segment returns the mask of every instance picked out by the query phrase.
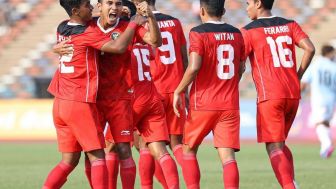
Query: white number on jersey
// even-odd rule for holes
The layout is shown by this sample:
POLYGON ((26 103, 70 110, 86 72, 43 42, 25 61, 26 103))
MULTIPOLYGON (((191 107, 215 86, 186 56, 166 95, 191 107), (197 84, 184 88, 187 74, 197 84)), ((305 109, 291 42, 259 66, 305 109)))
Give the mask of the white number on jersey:
POLYGON ((74 73, 74 66, 67 66, 63 63, 71 62, 73 56, 72 52, 71 54, 61 56, 60 61, 60 73, 64 73, 66 74, 70 73, 74 73))
POLYGON ((233 62, 234 58, 234 49, 232 45, 230 44, 226 44, 218 46, 217 51, 217 58, 218 62, 217 69, 217 75, 220 79, 225 80, 231 79, 234 75, 234 70, 235 66, 233 62), (227 73, 224 72, 224 66, 229 66, 229 72, 227 73), (224 52, 226 52, 228 53, 228 57, 226 58, 224 58, 224 52))
POLYGON ((164 56, 160 56, 160 59, 163 64, 173 64, 176 60, 176 55, 174 47, 174 43, 173 38, 171 33, 167 31, 163 31, 165 32, 161 32, 162 39, 166 39, 167 40, 167 44, 161 44, 163 45, 158 48, 161 52, 169 52, 169 57, 164 56))
POLYGON ((292 44, 292 38, 288 36, 281 36, 277 37, 275 41, 274 41, 272 37, 267 37, 266 39, 268 44, 269 44, 271 51, 274 64, 274 67, 280 67, 280 62, 282 66, 286 68, 290 68, 293 67, 294 63, 293 61, 292 52, 289 48, 285 48, 283 47, 283 43, 290 45, 292 44), (287 55, 289 59, 289 60, 286 59, 287 55))
POLYGON ((137 49, 133 49, 133 52, 136 57, 138 66, 138 73, 139 81, 144 81, 145 78, 145 76, 148 81, 152 81, 151 80, 150 72, 144 72, 143 69, 143 65, 141 64, 145 64, 145 66, 150 66, 150 64, 149 57, 150 53, 148 49, 141 49, 135 48, 137 49))

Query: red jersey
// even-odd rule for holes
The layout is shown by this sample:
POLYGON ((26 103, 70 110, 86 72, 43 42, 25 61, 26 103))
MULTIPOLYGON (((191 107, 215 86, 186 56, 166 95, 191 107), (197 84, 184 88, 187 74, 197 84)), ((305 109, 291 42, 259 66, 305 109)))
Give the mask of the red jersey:
POLYGON ((295 46, 303 39, 308 37, 302 30, 300 26, 294 21, 278 17, 270 17, 268 18, 261 18, 254 21, 244 27, 242 31, 245 43, 245 57, 249 57, 252 69, 252 74, 256 87, 258 95, 258 102, 260 102, 271 99, 289 98, 296 99, 300 99, 300 85, 297 74, 296 58, 295 53, 295 46))
MULTIPOLYGON (((131 99, 133 94, 132 84, 131 69, 131 62, 130 57, 131 55, 132 43, 128 48, 125 53, 121 54, 117 54, 107 53, 101 52, 100 56, 99 69, 100 74, 98 95, 98 99, 131 99)), ((118 38, 126 29, 129 22, 124 20, 119 19, 114 26, 106 30, 101 26, 98 18, 97 24, 100 29, 100 33, 105 36, 114 40, 118 38)), ((143 37, 145 31, 142 29, 138 29, 133 40, 136 41, 143 37)))
POLYGON ((147 44, 143 44, 137 43, 133 46, 131 59, 132 65, 132 76, 134 87, 134 106, 142 106, 148 104, 148 102, 154 101, 156 100, 160 100, 158 94, 151 77, 150 70, 150 61, 154 61, 153 51, 151 46, 147 44))
POLYGON ((228 24, 222 23, 206 23, 192 29, 190 33, 190 47, 189 52, 195 52, 201 56, 202 56, 202 65, 192 86, 190 93, 190 108, 197 110, 235 110, 239 109, 239 94, 238 90, 239 76, 239 71, 240 63, 243 59, 244 51, 244 44, 242 35, 238 29, 228 24))
POLYGON ((186 45, 186 40, 179 20, 175 18, 168 15, 162 14, 156 11, 154 11, 156 19, 158 23, 161 32, 162 40, 162 46, 156 48, 155 55, 155 61, 151 66, 151 71, 155 85, 160 93, 170 93, 174 92, 182 78, 184 73, 183 61, 181 51, 181 46, 186 45))
POLYGON ((98 34, 96 31, 97 26, 95 22, 90 22, 85 26, 67 22, 69 21, 64 21, 57 27, 57 41, 60 42, 64 40, 70 39, 69 44, 73 44, 74 52, 70 55, 60 57, 60 62, 59 67, 55 73, 53 78, 49 86, 48 91, 56 97, 61 99, 92 103, 96 102, 98 86, 98 68, 97 64, 98 60, 98 51, 102 46, 110 40, 110 39, 98 34))

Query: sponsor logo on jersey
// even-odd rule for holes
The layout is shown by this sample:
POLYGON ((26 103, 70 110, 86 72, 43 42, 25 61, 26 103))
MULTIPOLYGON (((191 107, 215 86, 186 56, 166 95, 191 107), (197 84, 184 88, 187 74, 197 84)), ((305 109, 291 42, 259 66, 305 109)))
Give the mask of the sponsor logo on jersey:
POLYGON ((111 37, 114 41, 115 40, 120 36, 120 33, 116 32, 113 32, 111 35, 111 37))
POLYGON ((131 134, 129 130, 122 130, 121 133, 122 136, 129 136, 131 134))

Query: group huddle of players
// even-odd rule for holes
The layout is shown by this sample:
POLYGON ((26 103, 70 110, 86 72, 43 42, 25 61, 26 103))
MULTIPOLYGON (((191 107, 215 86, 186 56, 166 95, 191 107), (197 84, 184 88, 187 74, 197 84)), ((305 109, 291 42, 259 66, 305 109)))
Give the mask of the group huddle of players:
POLYGON ((135 188, 136 166, 132 157, 131 146, 136 146, 140 153, 139 169, 141 189, 153 188, 154 174, 165 189, 176 189, 180 187, 176 163, 167 151, 166 144, 170 147, 179 166, 181 166, 184 180, 188 189, 200 189, 200 172, 196 155, 199 146, 206 135, 213 131, 214 143, 222 163, 224 187, 228 189, 239 189, 239 172, 234 153, 240 150, 239 130, 240 126, 239 99, 238 85, 245 68, 245 60, 249 57, 258 95, 257 119, 258 141, 265 143, 274 172, 281 186, 287 189, 295 188, 293 158, 291 153, 285 142, 296 113, 300 97, 299 81, 314 55, 314 46, 296 22, 271 15, 273 0, 247 0, 247 14, 253 21, 240 30, 220 20, 225 13, 224 0, 200 0, 200 16, 203 24, 193 28, 189 34, 189 62, 186 42, 180 21, 174 17, 161 13, 155 9, 155 0, 133 0, 132 2, 119 0, 98 0, 99 17, 92 18, 92 6, 89 0, 60 0, 61 5, 69 15, 70 19, 62 22, 57 29, 57 42, 53 50, 60 55, 60 64, 47 91, 55 96, 53 108, 53 115, 59 149, 62 154, 62 160, 49 174, 42 189, 57 189, 63 186, 68 176, 79 162, 81 152, 85 151, 85 172, 91 187, 95 189, 109 189, 116 188, 119 169, 123 189, 135 188), (298 72, 295 59, 295 44, 305 52, 298 72), (186 95, 190 101, 186 115, 186 95), (190 94, 186 94, 191 83, 190 94))

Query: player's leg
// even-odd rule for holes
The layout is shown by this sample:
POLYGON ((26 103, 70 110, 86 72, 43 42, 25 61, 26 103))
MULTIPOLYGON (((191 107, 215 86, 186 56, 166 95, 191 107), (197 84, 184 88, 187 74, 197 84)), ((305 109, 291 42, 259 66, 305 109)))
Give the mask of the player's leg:
MULTIPOLYGON (((132 113, 131 100, 107 100, 105 101, 98 102, 98 106, 101 111, 103 111, 105 116, 108 121, 110 127, 109 127, 115 146, 116 152, 117 152, 120 165, 120 174, 123 188, 125 189, 130 188, 134 188, 136 172, 136 166, 132 156, 131 147, 130 142, 133 141, 133 132, 132 113)), ((114 152, 111 147, 109 154, 114 152)))
MULTIPOLYGON (((115 189, 117 188, 117 184, 119 169, 119 159, 116 146, 112 138, 112 135, 107 132, 106 139, 106 147, 105 151, 106 155, 106 161, 108 173, 108 188, 111 189, 115 189)), ((109 130, 110 129, 106 130, 109 131, 109 130)))
POLYGON ((224 188, 237 189, 239 188, 239 172, 237 164, 235 157, 235 151, 239 151, 240 147, 239 135, 240 131, 240 115, 239 110, 230 110, 224 111, 219 112, 220 118, 213 130, 214 138, 214 145, 217 150, 222 163, 223 171, 223 176, 224 188))
POLYGON ((97 109, 96 104, 90 103, 85 103, 73 102, 72 104, 73 112, 78 112, 67 120, 71 123, 71 128, 78 142, 86 153, 90 161, 91 167, 91 181, 93 188, 107 188, 107 170, 105 158, 105 154, 104 150, 105 146, 103 129, 100 125, 99 120, 99 114, 97 109))
POLYGON ((182 99, 182 104, 180 108, 181 117, 177 117, 175 113, 174 112, 172 102, 173 104, 173 93, 169 93, 164 95, 165 101, 165 108, 167 123, 169 133, 170 137, 170 148, 173 152, 175 158, 180 166, 183 160, 183 152, 182 147, 183 147, 182 143, 183 135, 183 131, 186 118, 185 107, 185 102, 184 93, 182 99))
POLYGON ((63 154, 62 152, 62 161, 56 165, 50 173, 49 173, 47 178, 44 184, 43 189, 58 189, 62 187, 67 180, 68 175, 69 175, 78 164, 80 158, 81 152, 72 152, 68 153, 64 152, 63 154))
POLYGON ((316 133, 321 145, 320 150, 320 155, 322 158, 326 158, 330 157, 334 149, 332 142, 331 132, 330 127, 330 121, 332 118, 334 111, 334 103, 329 103, 331 104, 322 104, 318 105, 316 104, 312 104, 312 116, 313 116, 316 127, 316 133))
MULTIPOLYGON (((270 100, 259 103, 257 109, 257 122, 258 138, 258 142, 264 142, 266 145, 266 149, 268 153, 273 170, 278 181, 282 187, 287 189, 295 188, 293 180, 293 167, 291 163, 284 152, 283 148, 290 128, 289 124, 286 126, 286 111, 294 111, 287 107, 288 100, 284 99, 280 99, 278 100, 270 100)), ((290 103, 290 107, 296 111, 298 104, 298 100, 294 103, 290 103)))
MULTIPOLYGON (((161 168, 163 172, 164 177, 167 182, 168 188, 179 188, 179 180, 178 173, 175 161, 173 159, 169 154, 166 148, 166 145, 169 141, 168 131, 167 127, 166 118, 163 105, 161 101, 157 100, 152 102, 145 107, 149 111, 144 115, 141 121, 137 126, 138 129, 141 134, 141 138, 143 139, 142 145, 144 148, 147 144, 151 154, 158 163, 161 168)), ((152 169, 155 165, 153 160, 150 165, 152 169)))
POLYGON ((217 111, 198 111, 190 110, 189 115, 184 128, 183 153, 183 158, 182 169, 184 180, 186 184, 188 189, 194 189, 200 188, 200 172, 199 165, 197 159, 197 153, 199 145, 201 144, 205 136, 212 130, 218 119, 217 111))
POLYGON ((155 160, 150 151, 146 143, 139 136, 139 142, 140 154, 138 166, 139 166, 139 170, 141 187, 143 189, 152 189, 153 187, 153 179, 155 168, 155 160))

